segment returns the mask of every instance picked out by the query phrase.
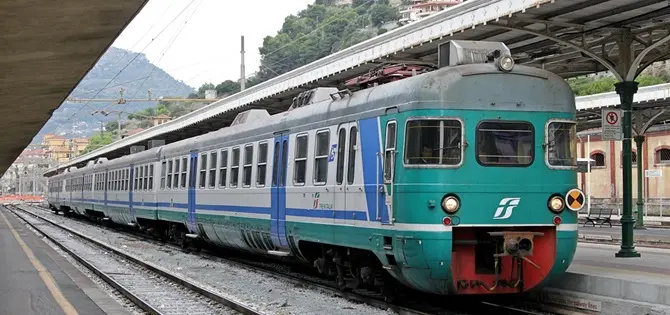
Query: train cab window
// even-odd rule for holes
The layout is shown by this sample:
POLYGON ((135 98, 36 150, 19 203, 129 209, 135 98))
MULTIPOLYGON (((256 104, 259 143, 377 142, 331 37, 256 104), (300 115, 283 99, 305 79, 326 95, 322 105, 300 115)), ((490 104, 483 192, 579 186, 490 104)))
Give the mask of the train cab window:
POLYGON ((168 162, 167 171, 167 189, 171 189, 172 185, 172 179, 173 173, 172 175, 173 165, 173 160, 169 160, 168 162))
POLYGON ((188 164, 187 159, 186 157, 182 157, 181 168, 181 186, 179 186, 183 189, 186 188, 187 178, 187 170, 188 164))
POLYGON ((160 187, 161 189, 165 189, 166 185, 166 171, 167 163, 166 161, 162 161, 161 168, 161 182, 160 187))
POLYGON ((235 147, 237 148, 233 148, 232 153, 231 167, 230 186, 231 188, 235 188, 238 186, 239 176, 240 151, 240 147, 235 147))
POLYGON ((576 123, 572 122, 556 121, 550 121, 547 125, 545 145, 547 162, 550 167, 570 166, 569 167, 577 166, 577 148, 576 123))
POLYGON ((393 177, 394 163, 395 159, 394 159, 396 147, 397 130, 397 125, 395 121, 392 121, 387 124, 386 133, 385 146, 384 161, 383 165, 384 169, 384 181, 392 181, 393 177))
POLYGON ((267 161, 268 155, 268 143, 264 142, 259 144, 258 152, 257 165, 257 171, 256 176, 257 174, 256 183, 257 187, 261 187, 265 186, 266 180, 267 161))
POLYGON ((244 151, 243 177, 243 187, 249 187, 251 184, 252 167, 253 161, 253 145, 249 145, 245 146, 244 151))
POLYGON ((406 127, 405 152, 404 160, 406 165, 438 166, 459 166, 462 160, 462 145, 463 125, 459 120, 453 119, 424 119, 420 120, 409 120, 406 127))
POLYGON ((531 165, 534 159, 534 129, 531 123, 525 122, 499 121, 481 121, 477 127, 476 142, 476 156, 479 163, 485 166, 526 166, 531 165))
POLYGON ((296 138, 296 150, 294 164, 294 184, 298 184, 301 185, 305 183, 306 174, 307 158, 307 153, 308 135, 304 134, 305 135, 298 135, 296 138))
POLYGON ((347 177, 347 183, 351 185, 354 183, 355 175, 355 168, 357 148, 357 127, 350 127, 349 140, 348 164, 347 177))
POLYGON ((206 185, 207 165, 207 155, 208 154, 204 153, 200 155, 200 159, 199 186, 200 188, 204 188, 206 185))
POLYGON ((226 185, 227 176, 228 160, 228 149, 225 149, 221 150, 220 160, 219 179, 219 188, 224 188, 226 185))
POLYGON ((209 175, 209 187, 213 189, 216 185, 216 177, 217 157, 217 151, 212 151, 214 152, 210 152, 209 165, 210 163, 209 170, 210 168, 209 175))
POLYGON ((172 185, 173 189, 179 189, 179 182, 180 174, 179 176, 180 170, 180 159, 178 158, 177 157, 174 161, 174 169, 171 170, 172 174, 173 174, 172 179, 172 185))
POLYGON ((319 184, 324 185, 327 181, 328 165, 330 142, 330 132, 326 130, 317 132, 316 139, 315 151, 314 166, 314 174, 313 178, 314 184, 319 184))

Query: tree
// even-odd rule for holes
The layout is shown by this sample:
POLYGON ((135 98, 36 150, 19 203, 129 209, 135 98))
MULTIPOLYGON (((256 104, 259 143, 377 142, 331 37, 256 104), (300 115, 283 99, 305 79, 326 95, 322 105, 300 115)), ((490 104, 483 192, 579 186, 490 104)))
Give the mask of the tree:
POLYGON ((370 19, 373 25, 378 27, 388 22, 395 21, 399 20, 399 13, 397 9, 392 7, 388 5, 380 4, 374 4, 370 9, 370 19))
POLYGON ((107 145, 112 143, 113 141, 112 133, 110 132, 105 132, 101 133, 97 133, 94 135, 89 139, 89 143, 85 149, 83 150, 81 154, 85 154, 107 145))
MULTIPOLYGON (((612 75, 599 78, 592 77, 582 78, 574 78, 567 80, 574 93, 578 96, 590 95, 614 91, 615 87, 614 84, 618 82, 612 75)), ((640 87, 666 83, 669 81, 663 77, 648 75, 641 75, 634 81, 638 82, 640 87)))
POLYGON ((239 92, 241 88, 239 82, 236 82, 231 80, 227 80, 215 86, 216 92, 217 90, 217 95, 219 98, 223 97, 239 92))

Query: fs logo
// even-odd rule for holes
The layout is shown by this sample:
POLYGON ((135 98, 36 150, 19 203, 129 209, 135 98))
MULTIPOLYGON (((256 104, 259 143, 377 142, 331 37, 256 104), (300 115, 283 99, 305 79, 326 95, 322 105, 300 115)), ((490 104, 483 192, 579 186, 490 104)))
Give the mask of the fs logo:
POLYGON ((514 208, 518 206, 521 198, 504 198, 500 201, 499 206, 496 210, 495 215, 494 213, 493 219, 508 219, 512 215, 514 208))

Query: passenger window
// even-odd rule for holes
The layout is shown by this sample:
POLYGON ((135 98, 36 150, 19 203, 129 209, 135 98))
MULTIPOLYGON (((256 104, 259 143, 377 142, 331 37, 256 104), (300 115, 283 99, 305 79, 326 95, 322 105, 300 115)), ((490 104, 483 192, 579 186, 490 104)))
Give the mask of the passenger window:
MULTIPOLYGON (((145 165, 144 168, 144 187, 143 185, 144 190, 147 190, 149 185, 148 186, 149 176, 149 172, 148 165, 145 165)), ((121 183, 119 178, 119 184, 121 183)))
POLYGON ((251 183, 252 168, 253 160, 253 145, 248 145, 246 146, 245 147, 244 157, 243 174, 243 186, 245 187, 249 187, 251 183))
POLYGON ((126 169, 125 172, 125 190, 127 191, 129 187, 129 169, 126 169))
POLYGON ((306 176, 307 150, 307 145, 308 135, 297 135, 296 147, 296 151, 294 163, 295 170, 294 171, 294 184, 304 184, 306 176))
POLYGON ((231 168, 230 185, 231 188, 234 188, 238 186, 239 176, 240 150, 239 147, 233 149, 232 154, 231 168))
POLYGON ((277 185, 277 176, 278 174, 277 169, 279 166, 279 142, 275 142, 273 154, 273 162, 272 181, 272 185, 275 186, 277 185))
POLYGON ((226 185, 228 161, 228 151, 229 150, 225 149, 221 151, 220 161, 219 182, 219 187, 224 188, 226 185))
POLYGON ((161 189, 165 189, 166 185, 166 167, 167 163, 166 161, 162 161, 161 168, 161 182, 160 187, 161 189))
POLYGON ((315 150, 315 155, 314 174, 313 179, 315 184, 325 184, 327 180, 328 163, 330 142, 330 135, 329 131, 317 131, 315 150))
POLYGON ((210 157, 209 161, 210 165, 209 180, 209 186, 210 188, 214 188, 216 184, 216 173, 217 153, 217 151, 210 152, 210 157))
POLYGON ((395 157, 396 141, 396 122, 392 121, 387 124, 386 133, 385 151, 384 160, 384 181, 388 182, 393 180, 393 173, 395 157))
POLYGON ((266 180, 266 172, 268 149, 267 151, 268 143, 264 142, 259 144, 258 154, 257 169, 257 175, 256 184, 259 188, 265 186, 266 180))
POLYGON ((171 189, 172 187, 172 180, 173 174, 172 176, 173 164, 173 160, 169 160, 168 162, 167 175, 167 189, 171 189))
POLYGON ((416 165, 451 166, 460 165, 462 158, 462 125, 459 120, 451 119, 426 119, 424 120, 411 120, 407 122, 405 141, 405 164, 410 165, 416 165))
POLYGON ((337 164, 336 181, 338 185, 342 184, 344 180, 344 162, 346 146, 346 129, 342 127, 339 131, 338 139, 337 160, 337 164))
POLYGON ((186 188, 187 178, 187 170, 188 164, 187 159, 186 157, 182 157, 181 168, 181 189, 186 188))
POLYGON ((173 175, 172 181, 173 179, 172 185, 173 189, 179 189, 180 167, 180 159, 178 158, 177 157, 174 161, 174 169, 171 170, 171 171, 173 175))
POLYGON ((206 184, 207 166, 207 155, 208 154, 204 153, 199 157, 201 158, 200 165, 200 171, 199 186, 200 188, 204 188, 206 184))
POLYGON ((477 128, 476 145, 476 154, 478 162, 482 165, 487 166, 527 166, 532 164, 534 155, 534 131, 533 127, 530 123, 526 122, 496 121, 482 121, 477 128))
POLYGON ((154 170, 154 166, 152 163, 149 167, 149 181, 148 188, 149 190, 153 190, 153 182, 154 170))

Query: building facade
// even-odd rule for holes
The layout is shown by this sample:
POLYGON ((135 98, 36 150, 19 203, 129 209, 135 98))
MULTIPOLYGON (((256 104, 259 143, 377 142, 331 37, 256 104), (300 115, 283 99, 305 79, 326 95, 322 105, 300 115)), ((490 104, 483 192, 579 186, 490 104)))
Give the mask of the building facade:
POLYGON ((424 18, 444 10, 448 8, 459 4, 463 2, 463 0, 412 0, 410 5, 400 11, 401 18, 399 21, 402 23, 410 23, 424 18))

